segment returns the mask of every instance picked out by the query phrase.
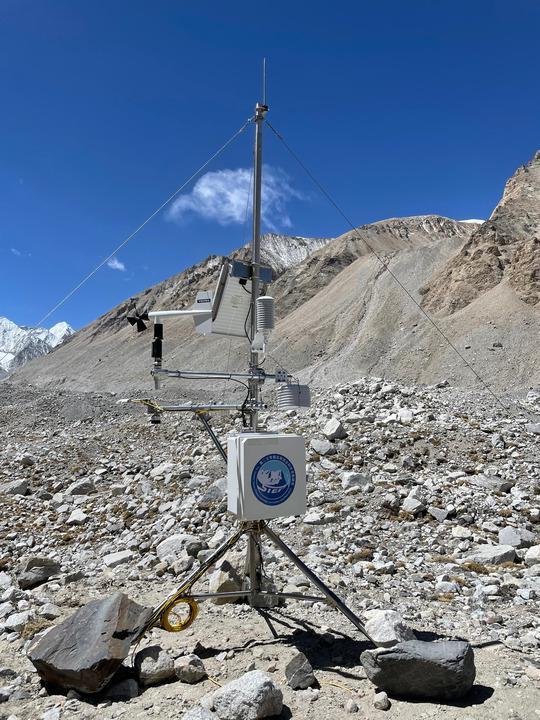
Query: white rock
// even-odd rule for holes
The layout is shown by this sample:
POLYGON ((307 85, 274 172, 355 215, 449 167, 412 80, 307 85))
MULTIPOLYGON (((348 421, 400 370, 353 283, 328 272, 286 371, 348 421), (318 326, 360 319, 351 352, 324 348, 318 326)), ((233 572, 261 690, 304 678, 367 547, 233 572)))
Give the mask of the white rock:
POLYGON ((391 647, 396 644, 403 641, 416 639, 413 630, 406 625, 398 612, 393 610, 384 610, 378 609, 365 612, 366 621, 365 626, 367 632, 378 646, 385 647, 391 647))
POLYGON ((528 566, 532 566, 540 564, 540 545, 536 545, 529 548, 525 554, 525 559, 524 557, 525 562, 528 566))
POLYGON ((66 521, 68 525, 74 526, 77 525, 81 525, 85 523, 88 519, 88 515, 79 508, 75 508, 72 512, 66 521))
POLYGON ((133 552, 129 550, 123 550, 105 555, 103 559, 104 564, 108 567, 113 568, 119 565, 129 562, 134 556, 133 552))
POLYGON ((371 475, 350 471, 344 471, 340 476, 342 488, 346 491, 353 487, 357 487, 361 489, 368 489, 371 485, 371 475))
POLYGON ((325 425, 322 431, 326 438, 331 441, 338 439, 343 439, 347 437, 347 432, 341 423, 336 417, 332 417, 325 425))
POLYGON ((282 692, 277 686, 269 674, 256 670, 246 673, 236 680, 225 685, 213 694, 213 708, 220 720, 256 720, 281 714, 283 706, 283 697, 282 692))

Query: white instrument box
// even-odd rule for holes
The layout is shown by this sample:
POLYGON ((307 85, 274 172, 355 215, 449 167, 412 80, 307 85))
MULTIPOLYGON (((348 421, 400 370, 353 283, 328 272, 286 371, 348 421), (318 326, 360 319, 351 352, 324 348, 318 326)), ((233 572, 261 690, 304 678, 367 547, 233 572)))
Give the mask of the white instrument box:
POLYGON ((242 433, 228 437, 227 485, 228 510, 233 513, 241 520, 260 520, 305 514, 306 510, 306 462, 304 438, 297 435, 281 433, 242 433))

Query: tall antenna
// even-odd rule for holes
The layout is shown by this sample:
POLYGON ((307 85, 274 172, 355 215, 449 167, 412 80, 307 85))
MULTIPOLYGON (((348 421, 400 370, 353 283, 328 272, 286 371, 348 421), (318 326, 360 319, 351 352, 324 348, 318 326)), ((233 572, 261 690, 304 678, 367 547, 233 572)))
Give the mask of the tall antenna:
POLYGON ((263 103, 266 107, 267 103, 267 67, 266 58, 263 58, 263 103))
MULTIPOLYGON (((260 291, 259 273, 260 269, 260 239, 261 217, 262 187, 262 132, 264 117, 268 109, 266 102, 266 60, 263 60, 263 92, 264 102, 256 104, 254 121, 255 126, 254 173, 253 206, 253 229, 251 253, 251 300, 250 305, 251 323, 251 341, 253 342, 257 332, 256 306, 260 291)), ((252 346, 250 350, 250 375, 248 399, 250 408, 251 430, 257 433, 258 425, 258 407, 260 392, 260 379, 258 375, 259 359, 258 353, 252 346)))

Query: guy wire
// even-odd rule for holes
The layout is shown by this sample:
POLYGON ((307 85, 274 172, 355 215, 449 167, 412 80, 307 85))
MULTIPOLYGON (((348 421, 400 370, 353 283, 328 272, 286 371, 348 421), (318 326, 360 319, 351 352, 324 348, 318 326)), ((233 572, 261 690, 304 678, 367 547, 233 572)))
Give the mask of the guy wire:
POLYGON ((112 258, 164 208, 191 182, 239 136, 253 120, 251 116, 239 130, 238 130, 209 158, 178 188, 149 216, 126 238, 106 257, 73 288, 48 312, 38 321, 37 326, 39 326, 51 315, 58 309, 74 294, 100 269, 112 258))
MULTIPOLYGON (((423 315, 476 378, 495 400, 506 413, 510 409, 493 390, 487 382, 474 368, 431 316, 422 307, 394 272, 390 269, 389 264, 370 244, 366 239, 357 234, 357 238, 364 242, 368 249, 372 253, 388 272, 393 279, 405 293, 423 315)), ((354 232, 358 234, 358 229, 337 203, 326 189, 318 180, 300 158, 292 149, 285 140, 282 134, 275 129, 267 119, 266 124, 274 134, 282 143, 288 152, 299 165, 326 199, 344 219, 354 232)))

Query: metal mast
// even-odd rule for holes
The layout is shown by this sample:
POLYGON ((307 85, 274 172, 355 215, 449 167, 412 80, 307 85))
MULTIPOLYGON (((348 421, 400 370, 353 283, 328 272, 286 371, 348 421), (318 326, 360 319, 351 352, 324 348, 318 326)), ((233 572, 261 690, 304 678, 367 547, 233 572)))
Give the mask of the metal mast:
MULTIPOLYGON (((266 92, 265 65, 264 63, 263 75, 264 99, 263 103, 257 103, 255 109, 254 183, 253 194, 253 232, 251 250, 251 265, 252 269, 251 288, 251 342, 255 337, 257 330, 256 303, 260 293, 259 271, 260 263, 260 237, 262 190, 262 133, 264 117, 269 108, 266 104, 266 92)), ((252 375, 249 384, 249 399, 250 403, 251 431, 256 432, 258 428, 258 405, 260 393, 260 383, 257 372, 259 364, 258 353, 251 348, 250 353, 250 371, 252 375)))

